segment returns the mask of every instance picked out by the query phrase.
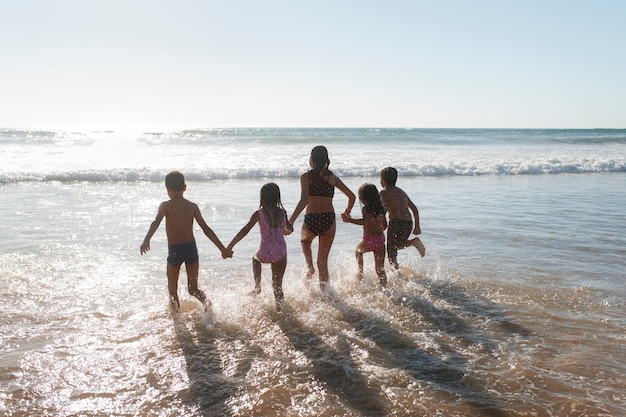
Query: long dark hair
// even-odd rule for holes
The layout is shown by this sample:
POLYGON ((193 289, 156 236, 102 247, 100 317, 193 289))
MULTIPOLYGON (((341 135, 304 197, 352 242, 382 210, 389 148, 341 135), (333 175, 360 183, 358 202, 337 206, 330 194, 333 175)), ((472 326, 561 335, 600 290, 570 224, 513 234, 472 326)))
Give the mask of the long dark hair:
POLYGON ((277 184, 273 183, 266 183, 261 187, 260 194, 260 207, 266 208, 269 207, 277 207, 282 208, 280 190, 277 184))
POLYGON ((320 172, 325 178, 333 173, 329 169, 330 161, 328 156, 328 152, 326 147, 320 145, 313 148, 311 152, 311 161, 314 169, 320 172))
POLYGON ((377 188, 374 184, 366 183, 358 189, 358 194, 360 201, 364 204, 364 208, 366 208, 373 216, 384 215, 385 211, 380 198, 377 188))

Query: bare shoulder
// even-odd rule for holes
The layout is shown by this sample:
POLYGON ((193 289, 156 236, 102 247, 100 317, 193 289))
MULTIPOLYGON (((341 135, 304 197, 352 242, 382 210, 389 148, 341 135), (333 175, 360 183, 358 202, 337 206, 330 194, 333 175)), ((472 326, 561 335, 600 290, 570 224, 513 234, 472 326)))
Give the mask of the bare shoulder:
POLYGON ((184 200, 186 203, 187 204, 195 208, 199 208, 198 204, 189 200, 185 199, 184 200))
POLYGON ((333 173, 330 173, 327 178, 325 178, 327 182, 328 182, 332 185, 335 186, 342 181, 333 173))
POLYGON ((406 197, 407 195, 401 188, 397 187, 394 187, 386 190, 388 191, 390 196, 393 196, 397 198, 400 197, 406 197))
POLYGON ((200 211, 199 206, 195 203, 189 200, 182 198, 177 198, 175 199, 171 199, 168 203, 167 210, 173 212, 177 213, 182 215, 186 213, 190 215, 198 214, 200 211))

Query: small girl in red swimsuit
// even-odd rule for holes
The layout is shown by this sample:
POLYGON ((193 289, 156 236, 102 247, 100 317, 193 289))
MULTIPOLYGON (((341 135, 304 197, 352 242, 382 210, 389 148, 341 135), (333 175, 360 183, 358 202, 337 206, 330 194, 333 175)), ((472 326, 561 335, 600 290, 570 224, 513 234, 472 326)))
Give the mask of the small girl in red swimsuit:
POLYGON ((387 280, 384 267, 385 253, 385 238, 384 231, 387 227, 387 223, 384 209, 380 199, 378 191, 375 185, 367 183, 361 186, 358 191, 359 199, 362 205, 362 219, 354 219, 349 216, 342 216, 344 221, 363 226, 363 240, 358 243, 356 249, 356 255, 359 271, 356 278, 363 280, 363 254, 367 252, 374 252, 375 269, 381 286, 386 286, 387 280))
POLYGON ((284 298, 282 287, 282 282, 287 262, 287 251, 284 236, 293 232, 293 226, 287 219, 287 215, 281 203, 279 187, 273 183, 267 183, 260 189, 260 208, 253 213, 249 221, 237 234, 227 247, 230 251, 237 243, 246 236, 255 224, 259 224, 261 236, 261 241, 259 249, 253 256, 253 271, 255 283, 255 289, 249 294, 258 295, 261 291, 261 281, 262 263, 270 263, 272 271, 272 284, 277 310, 281 311, 284 298))

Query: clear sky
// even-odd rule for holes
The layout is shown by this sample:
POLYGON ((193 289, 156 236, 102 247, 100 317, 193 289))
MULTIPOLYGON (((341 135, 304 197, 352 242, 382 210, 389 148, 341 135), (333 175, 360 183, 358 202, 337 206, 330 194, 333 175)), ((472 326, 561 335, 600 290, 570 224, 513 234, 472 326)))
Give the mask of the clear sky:
POLYGON ((0 0, 0 127, 85 128, 320 127, 411 127, 626 128, 626 1, 620 0, 411 0, 402 1, 336 0, 171 0, 0 0))

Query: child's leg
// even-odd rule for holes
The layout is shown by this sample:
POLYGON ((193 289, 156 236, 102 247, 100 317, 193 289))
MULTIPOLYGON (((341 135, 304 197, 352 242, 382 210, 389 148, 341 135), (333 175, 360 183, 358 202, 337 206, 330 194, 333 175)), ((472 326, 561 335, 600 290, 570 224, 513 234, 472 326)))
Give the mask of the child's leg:
POLYGON ((355 250, 355 254, 357 262, 358 268, 357 278, 358 280, 362 280, 364 276, 363 257, 363 253, 368 251, 366 247, 365 243, 362 239, 357 245, 355 250))
POLYGON ((410 245, 415 247, 418 251, 420 253, 421 257, 424 257, 425 255, 425 251, 426 251, 425 247, 419 238, 418 236, 410 241, 410 245))
POLYGON ((277 310, 281 311, 284 300, 284 296, 282 288, 282 284, 283 278, 287 263, 287 255, 285 255, 284 258, 279 261, 275 262, 271 264, 272 274, 272 285, 275 298, 276 306, 277 310))
POLYGON ((400 269, 397 259, 398 250, 406 247, 408 238, 412 230, 413 221, 405 221, 394 219, 390 219, 387 234, 387 253, 391 267, 396 270, 400 269))
POLYGON ((336 229, 336 223, 333 221, 333 225, 326 231, 319 235, 319 241, 317 263, 319 274, 320 289, 325 292, 326 286, 329 279, 328 260, 329 255, 335 235, 336 229))
POLYGON ((393 269, 397 270, 399 269, 399 265, 397 259, 398 248, 397 247, 394 242, 388 242, 386 246, 387 246, 387 253, 389 261, 390 264, 393 269))
POLYGON ((308 270, 306 276, 307 279, 310 279, 315 273, 315 269, 313 265, 312 252, 312 242, 315 236, 308 228, 304 223, 302 227, 301 238, 301 243, 303 255, 304 255, 308 270))
POLYGON ((186 263, 186 269, 188 281, 188 292, 197 299, 204 305, 210 304, 204 292, 198 288, 198 281, 199 265, 199 261, 192 263, 186 263))
POLYGON ((255 283, 255 287, 250 293, 250 295, 258 295, 261 291, 262 264, 255 254, 252 259, 252 266, 254 279, 255 283))
POLYGON ((174 265, 168 262, 167 265, 168 290, 170 299, 170 302, 176 306, 176 308, 180 308, 180 304, 177 292, 179 274, 180 270, 180 266, 174 265))
POLYGON ((387 282, 387 279, 384 266, 385 256, 385 249, 384 247, 375 251, 374 250, 375 269, 378 276, 379 280, 381 286, 386 286, 387 282))

